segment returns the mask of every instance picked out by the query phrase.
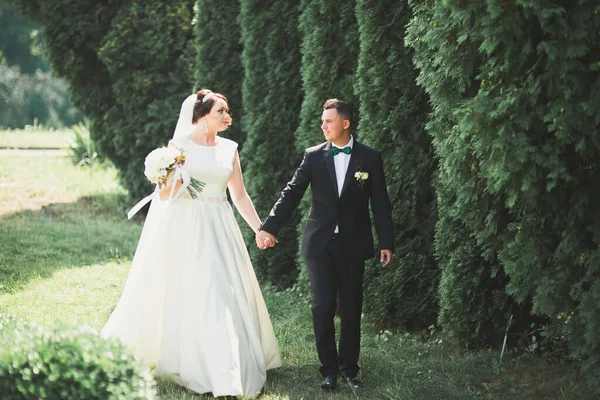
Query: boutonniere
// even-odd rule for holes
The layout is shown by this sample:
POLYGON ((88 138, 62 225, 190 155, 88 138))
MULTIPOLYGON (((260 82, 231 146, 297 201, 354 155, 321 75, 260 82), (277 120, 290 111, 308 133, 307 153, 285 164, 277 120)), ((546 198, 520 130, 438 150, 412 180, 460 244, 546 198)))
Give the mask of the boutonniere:
POLYGON ((356 171, 358 172, 355 172, 354 176, 358 183, 361 189, 362 189, 365 181, 369 178, 369 174, 366 172, 360 171, 356 171))

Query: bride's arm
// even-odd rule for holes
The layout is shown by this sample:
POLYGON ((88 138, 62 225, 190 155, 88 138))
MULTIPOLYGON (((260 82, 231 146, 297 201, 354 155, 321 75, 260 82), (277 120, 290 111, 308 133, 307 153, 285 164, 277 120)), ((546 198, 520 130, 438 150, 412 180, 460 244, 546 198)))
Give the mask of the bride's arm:
POLYGON ((244 185, 238 152, 236 150, 236 153, 233 165, 233 173, 228 183, 228 187, 232 200, 240 214, 256 234, 259 230, 261 223, 260 219, 250 198, 246 190, 244 185))
POLYGON ((183 183, 182 179, 178 179, 174 184, 175 188, 172 190, 173 183, 170 183, 159 189, 159 194, 160 200, 166 200, 170 198, 171 192, 172 191, 173 194, 178 193, 178 192, 181 187, 183 183))

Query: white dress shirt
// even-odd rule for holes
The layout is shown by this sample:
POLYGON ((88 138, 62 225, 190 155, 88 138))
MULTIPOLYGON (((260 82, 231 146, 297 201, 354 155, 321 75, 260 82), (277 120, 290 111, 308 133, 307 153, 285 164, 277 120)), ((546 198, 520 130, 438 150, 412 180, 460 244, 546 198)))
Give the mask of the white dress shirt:
MULTIPOLYGON (((336 177, 338 189, 338 196, 341 196, 343 186, 349 163, 350 162, 351 154, 346 154, 341 152, 337 155, 333 156, 336 177)), ((332 143, 332 147, 336 147, 340 149, 340 150, 345 147, 353 147, 353 138, 351 135, 350 141, 345 145, 341 147, 333 144, 332 143)), ((340 227, 336 226, 335 233, 339 233, 339 228, 340 227)))

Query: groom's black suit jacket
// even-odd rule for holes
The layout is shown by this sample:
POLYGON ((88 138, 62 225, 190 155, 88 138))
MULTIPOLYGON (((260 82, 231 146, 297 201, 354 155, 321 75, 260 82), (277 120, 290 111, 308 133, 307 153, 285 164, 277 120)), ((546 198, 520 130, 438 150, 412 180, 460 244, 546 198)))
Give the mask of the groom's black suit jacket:
POLYGON ((390 202, 386 188, 382 158, 380 152, 355 140, 341 195, 339 197, 331 143, 327 142, 307 149, 301 164, 284 190, 260 229, 277 236, 284 222, 291 216, 301 200, 309 184, 311 185, 312 201, 310 213, 304 230, 301 251, 304 257, 313 258, 321 253, 330 240, 337 224, 339 227, 339 241, 349 259, 364 261, 374 256, 374 245, 369 212, 369 199, 371 203, 376 231, 381 249, 394 250, 393 231, 390 202), (361 184, 354 176, 356 172, 367 172, 370 176, 361 184))

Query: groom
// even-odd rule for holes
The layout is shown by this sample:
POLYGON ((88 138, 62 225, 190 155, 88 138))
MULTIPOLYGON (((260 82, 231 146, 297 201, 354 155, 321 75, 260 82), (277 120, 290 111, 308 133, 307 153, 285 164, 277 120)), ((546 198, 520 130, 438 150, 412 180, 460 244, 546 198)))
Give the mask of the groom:
POLYGON ((393 234, 390 202, 386 187, 381 153, 357 141, 351 135, 352 109, 346 102, 336 99, 331 99, 324 102, 321 128, 327 141, 306 150, 302 161, 291 180, 283 190, 256 238, 257 245, 262 248, 274 246, 282 224, 289 219, 301 200, 310 183, 312 194, 312 206, 303 234, 301 253, 308 266, 312 292, 312 312, 317 351, 321 364, 320 371, 324 378, 322 385, 323 389, 335 389, 339 372, 346 382, 357 388, 358 361, 360 348, 360 326, 363 298, 363 275, 366 261, 375 255, 369 208, 369 200, 381 249, 379 256, 383 268, 391 262, 393 249, 393 234), (338 355, 335 339, 334 317, 338 298, 341 327, 338 355))

